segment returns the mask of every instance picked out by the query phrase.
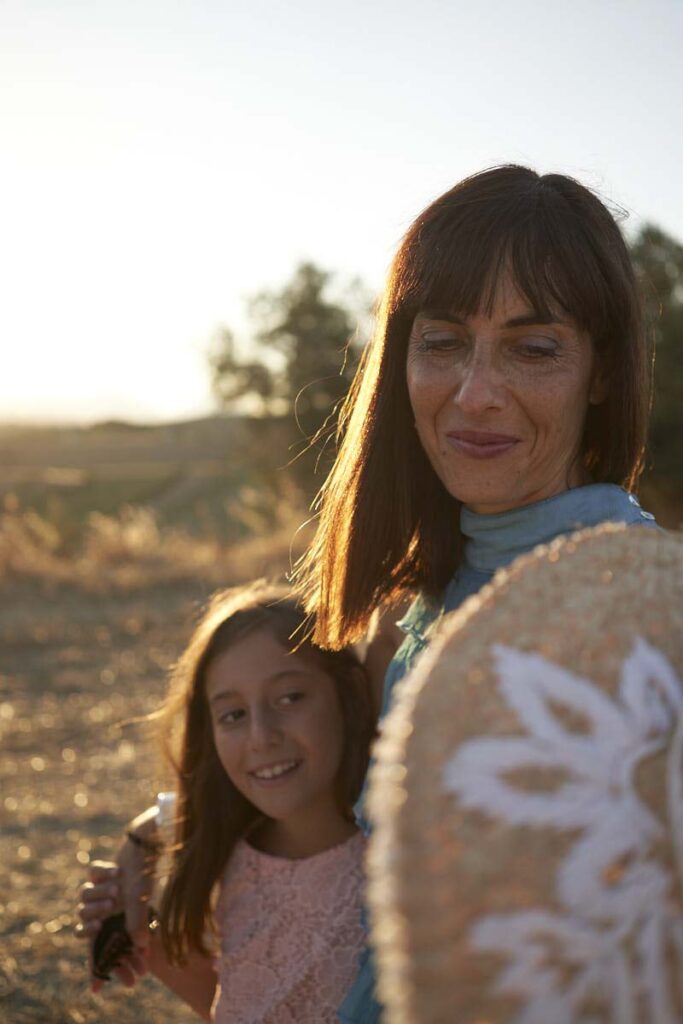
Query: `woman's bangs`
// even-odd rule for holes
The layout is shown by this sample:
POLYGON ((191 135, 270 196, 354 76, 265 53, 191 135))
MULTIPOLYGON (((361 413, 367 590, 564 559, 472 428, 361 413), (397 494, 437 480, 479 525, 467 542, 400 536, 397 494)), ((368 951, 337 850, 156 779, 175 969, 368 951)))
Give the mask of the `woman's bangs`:
POLYGON ((403 271, 399 279, 399 300, 404 312, 413 317, 422 309, 442 309, 468 316, 491 304, 496 281, 505 261, 505 240, 499 235, 478 236, 468 230, 468 224, 441 225, 437 223, 422 230, 411 247, 405 252, 403 271))
POLYGON ((504 262, 509 267, 517 290, 529 303, 531 310, 543 317, 565 315, 596 338, 602 334, 605 326, 608 285, 601 267, 593 249, 585 237, 580 235, 574 223, 553 224, 539 218, 533 220, 509 237, 504 262))
POLYGON ((527 302, 530 310, 542 317, 567 316, 577 322, 585 307, 575 277, 560 253, 554 251, 551 239, 534 240, 538 231, 530 230, 509 239, 506 252, 505 265, 510 271, 516 290, 527 302))
MULTIPOLYGON (((443 309, 467 317, 483 312, 490 316, 496 300, 497 288, 502 276, 509 271, 518 292, 529 304, 530 310, 542 317, 565 315, 594 335, 600 334, 605 321, 605 280, 594 251, 575 224, 554 211, 539 206, 534 211, 515 209, 500 211, 486 223, 480 218, 458 218, 449 226, 445 216, 418 231, 403 255, 397 278, 397 299, 403 313, 412 317, 423 309, 443 309)), ((452 210, 443 210, 441 214, 452 215, 452 210)))

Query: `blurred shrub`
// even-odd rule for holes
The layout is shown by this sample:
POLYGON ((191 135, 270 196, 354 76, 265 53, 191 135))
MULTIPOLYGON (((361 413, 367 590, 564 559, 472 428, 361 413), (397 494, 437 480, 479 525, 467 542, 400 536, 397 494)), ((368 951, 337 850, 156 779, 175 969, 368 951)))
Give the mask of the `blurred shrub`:
POLYGON ((231 546, 211 537, 199 538, 181 529, 160 527, 155 511, 142 507, 126 506, 117 517, 94 513, 90 516, 79 549, 74 552, 67 546, 55 527, 32 510, 13 509, 0 515, 0 584, 23 579, 38 579, 45 584, 68 584, 93 592, 137 589, 190 580, 203 581, 212 586, 238 582, 257 576, 280 576, 289 570, 290 560, 300 552, 308 533, 298 530, 305 515, 289 507, 284 509, 276 529, 231 546), (297 549, 292 549, 292 537, 298 537, 297 549))

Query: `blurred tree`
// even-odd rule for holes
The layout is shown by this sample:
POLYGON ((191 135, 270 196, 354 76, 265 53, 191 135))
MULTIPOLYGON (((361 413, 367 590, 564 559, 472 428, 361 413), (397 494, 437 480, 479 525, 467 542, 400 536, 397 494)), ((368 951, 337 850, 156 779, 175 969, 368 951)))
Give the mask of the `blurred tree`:
MULTIPOLYGON (((279 291, 263 291, 251 299, 248 306, 250 359, 240 358, 231 330, 222 327, 217 333, 209 357, 213 391, 221 406, 226 409, 252 408, 260 418, 283 416, 283 426, 293 458, 305 452, 311 439, 328 423, 331 437, 335 410, 345 395, 356 365, 358 352, 357 324, 367 317, 369 303, 361 285, 356 280, 339 300, 329 297, 333 276, 311 262, 299 264, 288 283, 279 291)), ((330 462, 330 452, 320 458, 324 442, 322 438, 317 451, 309 452, 295 462, 295 473, 310 495, 319 487, 330 462), (312 475, 319 461, 317 480, 312 475)))
POLYGON ((242 361, 237 354, 234 336, 229 328, 222 326, 215 332, 209 357, 213 392, 221 408, 229 408, 232 404, 246 396, 257 397, 260 403, 262 412, 268 412, 270 403, 274 397, 275 384, 271 370, 258 361, 242 361))
POLYGON ((651 458, 650 477, 671 494, 681 495, 683 491, 683 245, 653 225, 644 225, 631 245, 631 252, 645 297, 646 320, 653 336, 655 348, 654 393, 650 438, 651 458))

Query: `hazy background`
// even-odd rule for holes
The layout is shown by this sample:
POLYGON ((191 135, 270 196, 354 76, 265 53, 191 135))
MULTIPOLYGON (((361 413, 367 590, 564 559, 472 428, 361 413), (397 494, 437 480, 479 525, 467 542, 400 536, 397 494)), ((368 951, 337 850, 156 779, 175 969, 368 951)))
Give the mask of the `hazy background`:
POLYGON ((467 173, 512 160, 575 175, 623 211, 639 277, 647 286, 658 353, 653 428, 642 500, 666 527, 683 522, 683 124, 683 4, 678 0, 465 3, 428 0, 261 2, 253 0, 0 0, 0 709, 0 1019, 6 1024, 182 1023, 189 1014, 151 978, 129 993, 108 985, 101 1000, 88 995, 85 951, 72 935, 77 892, 93 859, 115 855, 125 822, 168 785, 143 718, 156 708, 201 604, 214 589, 261 575, 282 576, 310 536, 308 503, 323 479, 332 454, 319 449, 291 462, 343 392, 349 376, 338 373, 348 336, 367 337, 369 308, 404 229, 424 205, 467 173))
POLYGON ((359 275, 374 295, 401 234, 421 207, 464 175, 494 163, 513 161, 574 174, 630 213, 629 232, 648 220, 683 240, 682 4, 677 0, 468 3, 444 0, 325 3, 318 0, 99 0, 1 0, 0 13, 0 331, 5 355, 0 382, 0 420, 83 421, 112 418, 155 420, 203 415, 212 408, 205 354, 209 337, 220 322, 243 326, 243 298, 264 287, 279 287, 303 258, 346 276, 359 275))

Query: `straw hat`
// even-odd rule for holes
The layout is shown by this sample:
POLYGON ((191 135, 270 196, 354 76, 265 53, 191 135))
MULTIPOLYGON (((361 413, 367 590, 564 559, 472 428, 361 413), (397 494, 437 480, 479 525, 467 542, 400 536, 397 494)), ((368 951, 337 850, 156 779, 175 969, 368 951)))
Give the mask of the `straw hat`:
POLYGON ((669 1024, 683 1020, 683 538, 660 531, 607 525, 556 541, 524 557, 446 620, 434 643, 404 683, 384 726, 371 779, 368 809, 376 827, 369 850, 370 937, 377 954, 380 997, 390 1024, 669 1024))

